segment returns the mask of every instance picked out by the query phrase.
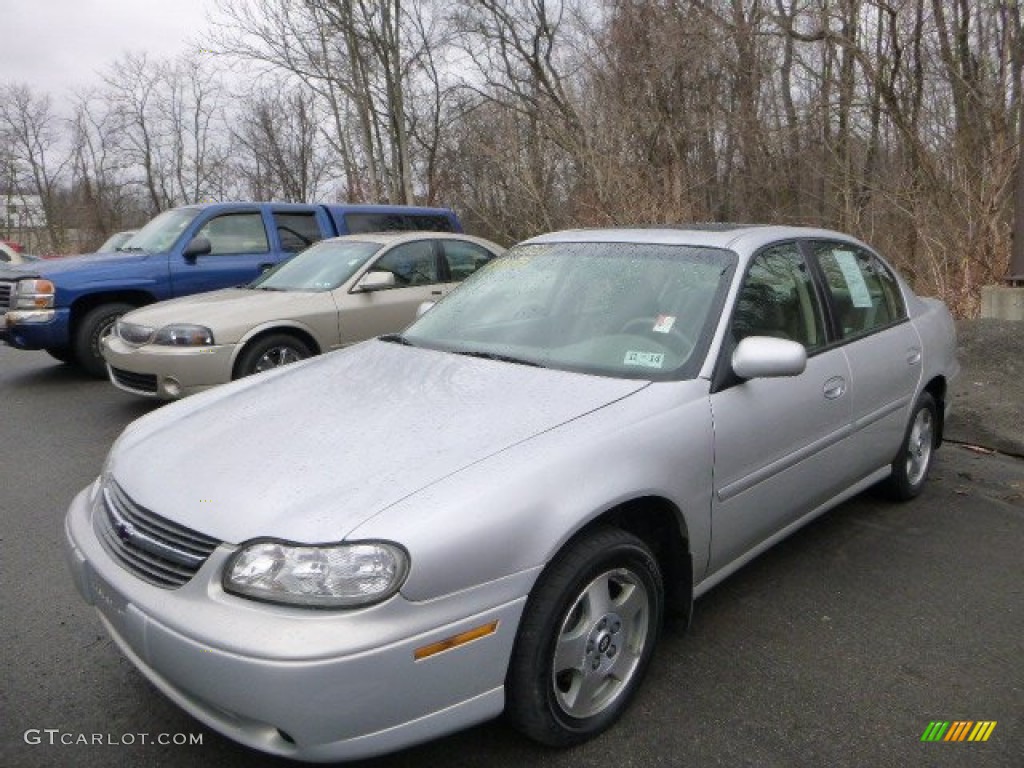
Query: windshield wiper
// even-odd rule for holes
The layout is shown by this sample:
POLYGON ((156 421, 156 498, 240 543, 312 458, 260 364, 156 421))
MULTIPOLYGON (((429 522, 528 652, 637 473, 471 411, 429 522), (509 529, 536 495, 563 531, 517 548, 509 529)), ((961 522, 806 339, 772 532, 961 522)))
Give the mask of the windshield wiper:
POLYGON ((144 248, 137 246, 126 246, 115 249, 120 252, 144 252, 145 250, 144 248))
POLYGON ((254 286, 248 286, 256 290, 282 292, 286 289, 283 288, 263 285, 258 285, 254 286))
POLYGON ((464 350, 449 350, 456 354, 484 359, 536 367, 542 368, 547 367, 542 364, 534 361, 505 354, 491 352, 464 350))
POLYGON ((400 333, 387 333, 376 338, 381 341, 400 344, 406 346, 416 347, 416 345, 400 333))

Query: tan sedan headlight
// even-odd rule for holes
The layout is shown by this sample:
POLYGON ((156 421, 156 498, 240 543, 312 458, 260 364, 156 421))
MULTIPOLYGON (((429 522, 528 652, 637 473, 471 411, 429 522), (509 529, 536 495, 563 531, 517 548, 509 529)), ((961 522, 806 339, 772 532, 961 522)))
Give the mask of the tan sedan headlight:
POLYGON ((273 541, 263 541, 247 545, 231 557, 225 568, 223 583, 225 591, 258 600, 311 607, 343 608, 367 605, 385 600, 399 589, 409 570, 408 554, 397 545, 381 542, 363 542, 347 544, 312 546, 273 541))
POLYGON ((153 344, 172 346, 211 346, 215 343, 212 331, 208 327, 192 324, 176 324, 163 327, 155 333, 152 340, 153 344))

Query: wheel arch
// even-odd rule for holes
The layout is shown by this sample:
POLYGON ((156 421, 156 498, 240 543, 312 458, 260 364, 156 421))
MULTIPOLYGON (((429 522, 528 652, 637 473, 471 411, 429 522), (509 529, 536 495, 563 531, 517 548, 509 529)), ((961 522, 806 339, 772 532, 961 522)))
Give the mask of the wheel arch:
POLYGON ((617 504, 590 520, 563 543, 558 552, 562 551, 574 541, 597 527, 614 527, 632 534, 645 543, 656 557, 664 579, 666 613, 682 619, 685 625, 689 623, 693 598, 693 571, 687 526, 681 510, 669 499, 659 496, 642 496, 617 504))
POLYGON ((321 347, 312 333, 308 330, 297 325, 289 324, 284 325, 276 324, 254 329, 236 345, 232 361, 232 381, 238 377, 238 367, 246 351, 253 344, 269 336, 280 334, 294 337, 309 347, 314 356, 322 353, 321 347))
POLYGON ((129 290, 105 291, 87 294, 76 299, 70 306, 69 329, 69 338, 73 339, 78 330, 81 319, 93 309, 104 304, 117 303, 124 303, 139 307, 154 303, 158 300, 149 292, 137 289, 129 290))

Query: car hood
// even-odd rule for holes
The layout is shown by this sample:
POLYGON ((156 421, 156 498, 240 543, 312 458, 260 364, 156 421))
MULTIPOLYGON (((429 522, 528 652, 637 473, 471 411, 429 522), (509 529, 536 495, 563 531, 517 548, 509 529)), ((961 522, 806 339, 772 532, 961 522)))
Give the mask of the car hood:
POLYGON ((42 277, 46 278, 57 275, 103 266, 113 267, 145 261, 151 256, 141 253, 115 252, 117 253, 98 253, 30 261, 4 268, 1 278, 42 277))
MULTIPOLYGON (((155 328, 159 328, 172 323, 193 323, 211 328, 216 336, 219 329, 233 328, 237 325, 251 326, 267 320, 285 317, 293 317, 301 302, 300 297, 320 296, 316 293, 253 290, 241 288, 231 288, 211 292, 197 294, 161 302, 133 311, 124 320, 155 328)), ((328 302, 332 302, 328 294, 323 294, 328 302)))
POLYGON ((642 389, 648 383, 549 370, 414 348, 375 340, 287 368, 245 379, 165 407, 129 426, 112 450, 108 470, 137 503, 170 520, 232 544, 262 536, 309 543, 336 541, 382 510, 458 470, 642 389))

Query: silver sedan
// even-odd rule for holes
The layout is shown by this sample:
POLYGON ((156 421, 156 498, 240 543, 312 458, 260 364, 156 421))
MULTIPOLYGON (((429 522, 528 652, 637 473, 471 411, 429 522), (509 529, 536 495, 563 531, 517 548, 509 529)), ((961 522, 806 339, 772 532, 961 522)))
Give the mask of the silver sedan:
POLYGON ((720 226, 701 228, 572 231, 534 238, 492 262, 407 329, 316 360, 242 380, 151 413, 127 428, 112 448, 99 478, 73 501, 66 520, 67 554, 78 587, 127 657, 166 695, 209 726, 253 748, 304 760, 356 759, 393 750, 500 715, 539 743, 567 747, 599 734, 621 715, 645 674, 667 613, 688 621, 694 600, 780 539, 853 494, 881 482, 896 500, 919 495, 941 439, 951 382, 958 373, 952 319, 942 302, 918 297, 880 256, 856 239, 823 229, 720 226))

